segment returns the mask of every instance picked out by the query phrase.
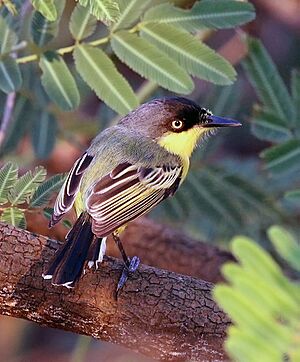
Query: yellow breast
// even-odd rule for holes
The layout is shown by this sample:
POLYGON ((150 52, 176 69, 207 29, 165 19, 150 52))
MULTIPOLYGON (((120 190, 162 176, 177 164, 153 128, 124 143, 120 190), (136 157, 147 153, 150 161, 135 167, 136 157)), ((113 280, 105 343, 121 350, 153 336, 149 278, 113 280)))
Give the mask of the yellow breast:
POLYGON ((183 166, 182 182, 185 178, 188 172, 189 168, 190 161, 189 160, 192 154, 192 153, 195 148, 200 137, 205 133, 205 129, 200 128, 196 127, 189 130, 178 133, 170 133, 162 137, 158 141, 159 145, 165 148, 170 152, 179 156, 182 160, 183 166))

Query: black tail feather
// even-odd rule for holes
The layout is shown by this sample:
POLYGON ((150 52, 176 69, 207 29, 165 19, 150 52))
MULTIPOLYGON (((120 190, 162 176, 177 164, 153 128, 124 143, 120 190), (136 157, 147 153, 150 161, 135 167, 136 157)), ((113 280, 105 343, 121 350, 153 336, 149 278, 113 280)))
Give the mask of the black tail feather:
POLYGON ((52 279, 52 284, 59 285, 64 285, 70 287, 72 287, 76 281, 80 278, 85 262, 88 256, 89 250, 94 238, 94 235, 92 231, 90 216, 86 213, 82 213, 75 223, 73 227, 67 235, 65 244, 58 251, 49 265, 47 270, 44 274, 44 279, 52 279))

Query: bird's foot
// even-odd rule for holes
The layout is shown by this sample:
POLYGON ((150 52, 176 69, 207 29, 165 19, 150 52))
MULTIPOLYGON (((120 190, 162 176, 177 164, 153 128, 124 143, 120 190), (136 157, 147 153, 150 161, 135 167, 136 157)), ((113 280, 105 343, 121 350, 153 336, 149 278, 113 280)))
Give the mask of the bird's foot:
POLYGON ((134 273, 137 269, 140 263, 140 259, 136 256, 135 256, 130 259, 128 257, 128 264, 126 263, 124 268, 123 269, 122 274, 119 280, 117 287, 116 293, 116 297, 118 297, 118 294, 125 284, 130 274, 130 273, 134 273))

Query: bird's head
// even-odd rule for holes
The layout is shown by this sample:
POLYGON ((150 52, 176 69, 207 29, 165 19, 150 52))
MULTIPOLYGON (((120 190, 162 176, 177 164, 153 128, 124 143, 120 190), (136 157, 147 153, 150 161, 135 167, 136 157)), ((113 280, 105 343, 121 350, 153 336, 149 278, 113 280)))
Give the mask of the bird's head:
POLYGON ((167 98, 155 99, 142 105, 121 120, 119 124, 142 134, 153 139, 169 151, 176 154, 189 157, 199 141, 212 131, 222 127, 229 127, 242 126, 239 122, 233 120, 215 116, 208 110, 201 107, 191 100, 181 97, 169 97, 167 98))

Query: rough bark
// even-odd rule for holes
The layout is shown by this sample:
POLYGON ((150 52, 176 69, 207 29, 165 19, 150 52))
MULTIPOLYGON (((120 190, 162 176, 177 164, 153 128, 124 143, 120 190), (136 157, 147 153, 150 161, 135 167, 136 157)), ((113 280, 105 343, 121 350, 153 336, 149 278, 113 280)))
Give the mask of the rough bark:
POLYGON ((142 265, 126 284, 117 301, 113 296, 122 268, 122 262, 109 257, 97 271, 89 270, 82 278, 76 288, 70 290, 63 287, 55 287, 41 278, 44 263, 51 257, 59 244, 55 241, 0 223, 0 313, 16 317, 28 319, 47 326, 63 329, 120 344, 160 360, 175 361, 216 361, 226 359, 222 347, 229 320, 211 298, 211 283, 171 272, 142 265))

